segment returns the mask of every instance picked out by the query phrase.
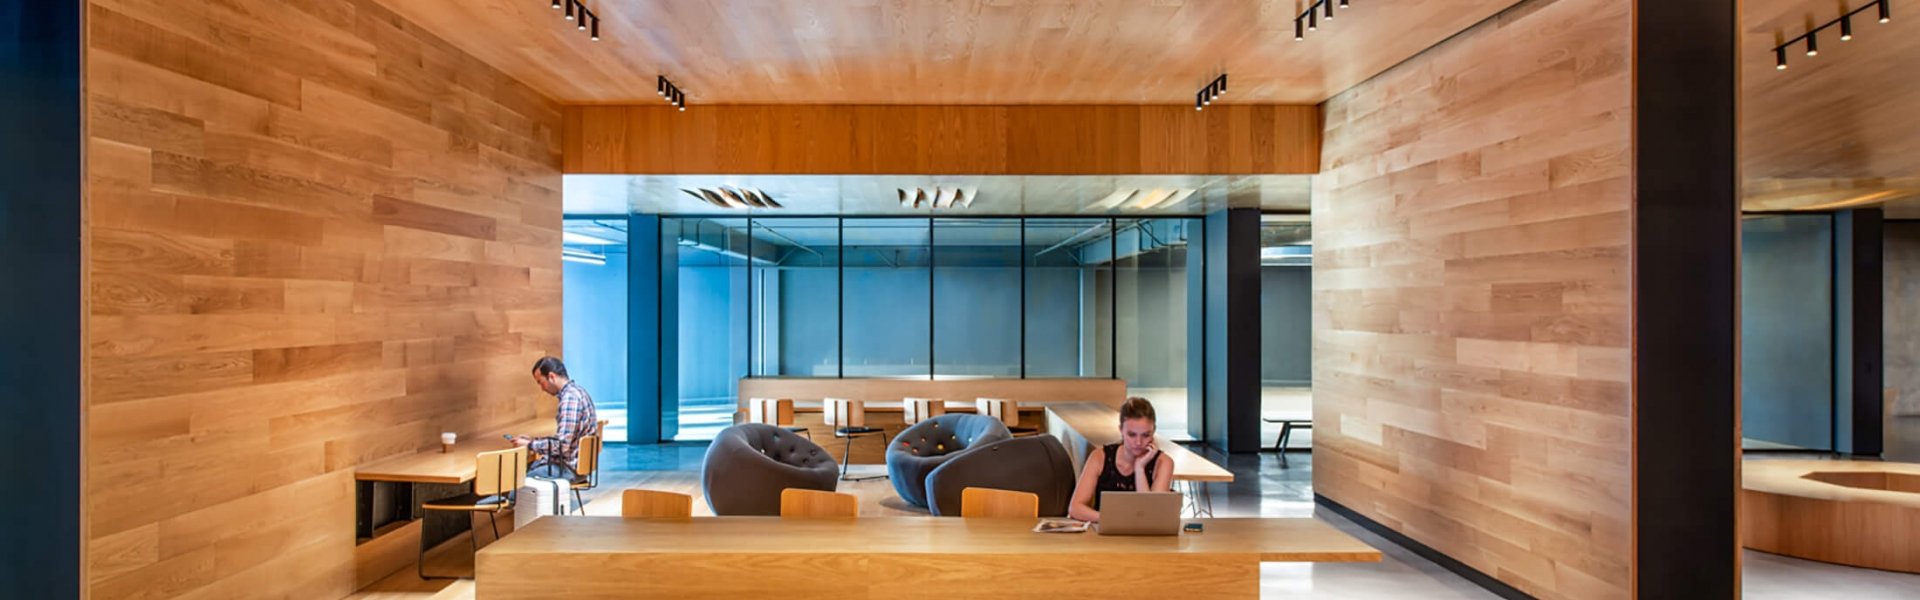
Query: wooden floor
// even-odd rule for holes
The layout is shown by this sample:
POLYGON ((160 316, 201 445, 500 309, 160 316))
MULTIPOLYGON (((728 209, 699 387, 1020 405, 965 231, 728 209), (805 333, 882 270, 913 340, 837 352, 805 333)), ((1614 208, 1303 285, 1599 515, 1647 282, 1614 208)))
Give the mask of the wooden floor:
MULTIPOLYGON (((621 511, 621 491, 628 488, 641 488, 694 495, 694 515, 713 516, 700 491, 700 474, 696 471, 609 471, 604 474, 599 488, 583 494, 588 515, 618 516, 621 511)), ((369 586, 347 599, 354 600, 464 600, 474 598, 474 583, 471 579, 422 581, 412 569, 407 569, 369 586)), ((838 491, 859 497, 859 514, 863 516, 901 516, 928 515, 927 511, 907 504, 900 500, 888 479, 879 478, 865 481, 842 481, 838 491)), ((428 571, 435 573, 470 573, 472 569, 468 540, 463 536, 449 541, 429 554, 428 571)), ((852 477, 883 475, 885 471, 883 465, 854 465, 850 471, 852 477)), ((482 545, 489 541, 482 535, 482 545)))

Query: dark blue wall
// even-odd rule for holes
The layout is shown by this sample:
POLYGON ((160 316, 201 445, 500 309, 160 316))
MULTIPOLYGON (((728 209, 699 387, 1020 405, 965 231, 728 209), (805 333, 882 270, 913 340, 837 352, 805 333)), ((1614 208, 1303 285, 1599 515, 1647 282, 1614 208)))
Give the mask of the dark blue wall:
POLYGON ((1741 368, 1743 436, 1757 440, 1820 450, 1832 449, 1833 367, 1833 252, 1832 217, 1823 214, 1770 216, 1746 219, 1742 224, 1741 273, 1741 368))
POLYGON ((732 398, 737 392, 737 380, 744 376, 746 344, 746 270, 741 267, 684 267, 679 268, 678 287, 678 399, 732 398))
POLYGON ((1261 380, 1265 385, 1304 386, 1311 380, 1311 267, 1267 266, 1262 268, 1261 314, 1262 350, 1261 380))
POLYGON ((1027 273, 1026 373, 1028 377, 1081 377, 1081 321, 1080 306, 1083 276, 1091 277, 1092 270, 1073 268, 1028 268, 1027 273))
POLYGON ((9 288, 0 299, 0 427, 0 477, 14 485, 0 497, 0 533, 0 595, 16 598, 74 598, 80 594, 81 318, 81 154, 80 35, 82 2, 0 2, 0 257, 4 257, 9 288))
POLYGON ((570 375, 593 397, 596 407, 626 409, 629 400, 628 351, 628 255, 621 253, 608 254, 605 266, 568 262, 563 266, 563 353, 570 375))

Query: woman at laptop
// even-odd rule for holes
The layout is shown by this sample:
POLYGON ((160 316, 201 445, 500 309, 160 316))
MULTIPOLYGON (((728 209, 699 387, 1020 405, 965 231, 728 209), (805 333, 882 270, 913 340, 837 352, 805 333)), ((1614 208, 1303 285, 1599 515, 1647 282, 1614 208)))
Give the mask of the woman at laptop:
POLYGON ((1096 522, 1100 520, 1100 492, 1168 492, 1171 488, 1174 467, 1173 460, 1160 451, 1155 443, 1156 417, 1152 405, 1142 397, 1129 398, 1121 405, 1119 426, 1123 443, 1107 445, 1089 454, 1076 486, 1069 512, 1070 517, 1081 521, 1096 522))

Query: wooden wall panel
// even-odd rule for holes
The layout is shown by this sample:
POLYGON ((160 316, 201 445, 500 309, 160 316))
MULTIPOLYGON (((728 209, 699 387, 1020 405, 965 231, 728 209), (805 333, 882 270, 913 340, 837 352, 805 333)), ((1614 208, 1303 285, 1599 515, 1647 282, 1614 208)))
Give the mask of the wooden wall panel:
POLYGON ((1315 491, 1530 595, 1545 598, 1623 598, 1631 595, 1630 246, 1630 4, 1603 0, 1530 0, 1327 102, 1323 170, 1314 195, 1315 491))
POLYGON ((1309 174, 1319 171, 1321 130, 1318 106, 1232 104, 1195 111, 1189 106, 1145 105, 980 106, 717 105, 691 107, 683 113, 665 105, 568 107, 566 119, 567 173, 624 174, 1309 174))
POLYGON ((88 91, 91 240, 90 287, 87 582, 94 598, 341 597, 355 590, 352 471, 357 464, 432 447, 440 431, 475 433, 551 412, 551 404, 524 375, 535 357, 558 352, 561 107, 368 0, 302 0, 208 3, 186 0, 90 0, 88 91))

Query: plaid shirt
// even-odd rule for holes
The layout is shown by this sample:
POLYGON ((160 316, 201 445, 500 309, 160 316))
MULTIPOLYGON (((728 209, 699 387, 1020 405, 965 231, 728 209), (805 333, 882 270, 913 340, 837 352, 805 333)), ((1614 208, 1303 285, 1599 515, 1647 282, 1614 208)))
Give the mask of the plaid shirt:
POLYGON ((580 438, 596 433, 597 415, 589 394, 575 382, 570 381, 556 395, 558 399, 556 435, 533 439, 529 445, 530 451, 543 455, 550 461, 560 459, 570 466, 576 464, 580 438))

